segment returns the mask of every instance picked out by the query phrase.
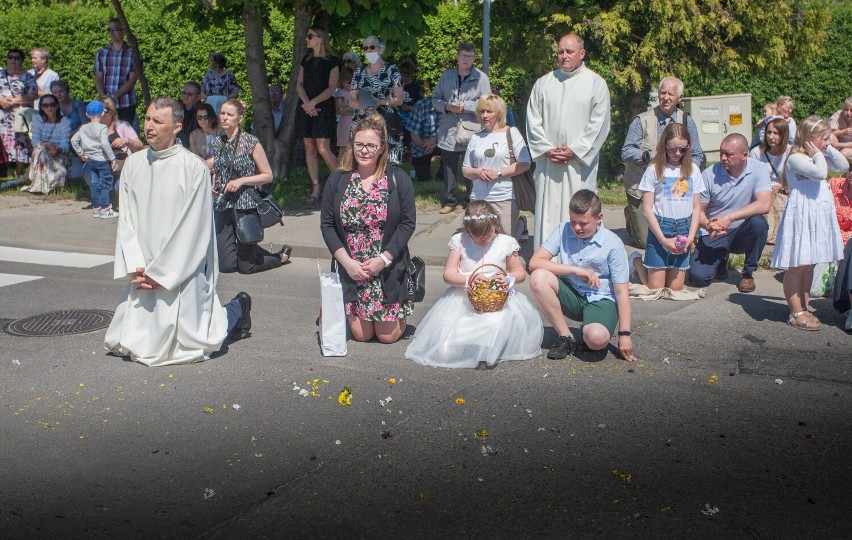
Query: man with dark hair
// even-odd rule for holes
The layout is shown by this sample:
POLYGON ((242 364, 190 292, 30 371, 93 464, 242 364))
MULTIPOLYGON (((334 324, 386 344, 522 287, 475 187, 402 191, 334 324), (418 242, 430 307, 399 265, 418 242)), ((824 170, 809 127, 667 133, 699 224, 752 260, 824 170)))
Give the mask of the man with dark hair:
POLYGON ((570 220, 560 223, 530 259, 529 266, 532 271, 530 286, 534 297, 541 311, 559 336, 547 355, 548 359, 562 359, 575 352, 577 346, 564 317, 583 322, 580 328, 584 346, 593 351, 606 349, 618 325, 618 347, 624 360, 635 361, 631 332, 631 311, 628 292, 629 273, 627 256, 622 242, 617 235, 603 227, 600 198, 593 192, 585 189, 575 192, 569 203, 570 220), (558 261, 551 260, 557 255, 558 261))
POLYGON ((182 127, 177 137, 185 148, 189 148, 189 136, 198 126, 196 118, 197 106, 201 98, 202 92, 202 87, 198 82, 191 80, 186 82, 182 89, 181 98, 181 102, 183 105, 184 113, 182 127))
POLYGON ((251 297, 242 291, 223 308, 216 293, 218 266, 209 169, 199 157, 176 143, 176 135, 180 131, 184 108, 180 102, 166 97, 151 102, 146 114, 144 127, 149 149, 131 154, 125 163, 120 184, 122 206, 116 238, 114 278, 128 282, 105 339, 105 346, 113 352, 150 366, 157 366, 197 362, 219 350, 226 337, 236 340, 250 336, 251 325, 251 297))
POLYGON ((706 287, 713 279, 726 280, 728 275, 727 262, 729 253, 745 254, 745 262, 738 288, 741 293, 752 293, 756 287, 753 278, 767 241, 769 227, 765 215, 769 212, 771 204, 771 184, 769 167, 764 163, 749 157, 748 140, 741 134, 730 134, 723 139, 720 146, 720 162, 704 170, 702 175, 707 189, 701 196, 700 231, 696 246, 692 253, 687 278, 689 284, 696 287, 706 287))
POLYGON ((108 21, 108 32, 111 40, 110 44, 99 49, 96 53, 94 68, 94 82, 100 98, 111 97, 116 106, 119 119, 123 120, 131 124, 138 132, 138 119, 136 113, 136 107, 137 101, 134 88, 138 78, 133 61, 133 48, 124 40, 125 34, 125 29, 120 19, 113 18, 108 21))

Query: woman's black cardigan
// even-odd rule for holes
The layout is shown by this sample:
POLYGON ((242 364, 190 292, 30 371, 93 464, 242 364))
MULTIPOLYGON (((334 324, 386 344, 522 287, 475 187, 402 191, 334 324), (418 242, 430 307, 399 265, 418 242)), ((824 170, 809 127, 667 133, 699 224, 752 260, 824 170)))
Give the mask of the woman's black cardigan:
MULTIPOLYGON (((389 189, 387 207, 387 215, 382 236, 381 252, 388 251, 392 256, 392 263, 380 272, 384 304, 409 301, 406 271, 410 260, 407 244, 414 232, 416 221, 416 211, 412 181, 405 172, 396 167, 390 166, 386 171, 389 189)), ((345 191, 353 171, 335 171, 329 177, 324 188, 321 215, 321 231, 325 242, 332 255, 342 246, 351 256, 340 214, 340 208, 345 191)), ((339 264, 338 273, 341 278, 344 302, 357 300, 357 284, 339 264)))

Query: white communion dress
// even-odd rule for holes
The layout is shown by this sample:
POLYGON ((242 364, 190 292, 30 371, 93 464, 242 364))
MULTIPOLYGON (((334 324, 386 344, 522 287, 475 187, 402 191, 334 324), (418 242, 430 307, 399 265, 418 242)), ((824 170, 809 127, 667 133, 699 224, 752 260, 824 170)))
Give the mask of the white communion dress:
MULTIPOLYGON (((465 289, 458 287, 449 287, 429 311, 416 330, 413 340, 406 350, 406 358, 422 365, 455 368, 475 368, 481 361, 491 367, 502 361, 531 359, 541 354, 540 347, 543 335, 543 324, 537 309, 521 292, 513 291, 501 311, 490 313, 477 313, 468 299, 465 289)), ((494 264, 505 270, 507 257, 520 249, 516 239, 500 233, 489 245, 479 245, 466 233, 459 233, 451 237, 449 248, 460 253, 459 268, 462 273, 471 273, 484 264, 494 264)), ((494 267, 486 267, 483 272, 487 277, 499 273, 494 267)))

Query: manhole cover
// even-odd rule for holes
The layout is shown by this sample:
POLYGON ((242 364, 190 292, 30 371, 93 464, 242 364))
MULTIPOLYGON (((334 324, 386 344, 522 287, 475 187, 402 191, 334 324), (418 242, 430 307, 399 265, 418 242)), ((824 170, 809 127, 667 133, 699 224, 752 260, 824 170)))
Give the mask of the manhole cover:
POLYGON ((112 320, 113 312, 105 310, 62 310, 11 321, 5 325, 4 330, 8 334, 17 336, 36 337, 71 335, 91 332, 107 328, 112 320))

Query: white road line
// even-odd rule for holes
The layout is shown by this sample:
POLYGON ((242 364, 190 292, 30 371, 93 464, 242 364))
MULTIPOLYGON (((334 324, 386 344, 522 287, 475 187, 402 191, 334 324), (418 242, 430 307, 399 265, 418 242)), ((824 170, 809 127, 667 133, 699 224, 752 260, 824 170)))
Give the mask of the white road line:
POLYGON ((0 273, 0 287, 8 286, 35 280, 42 279, 42 276, 32 276, 24 275, 6 274, 0 273))
POLYGON ((80 268, 91 268, 113 262, 114 256, 67 252, 39 250, 0 246, 0 261, 80 268))

